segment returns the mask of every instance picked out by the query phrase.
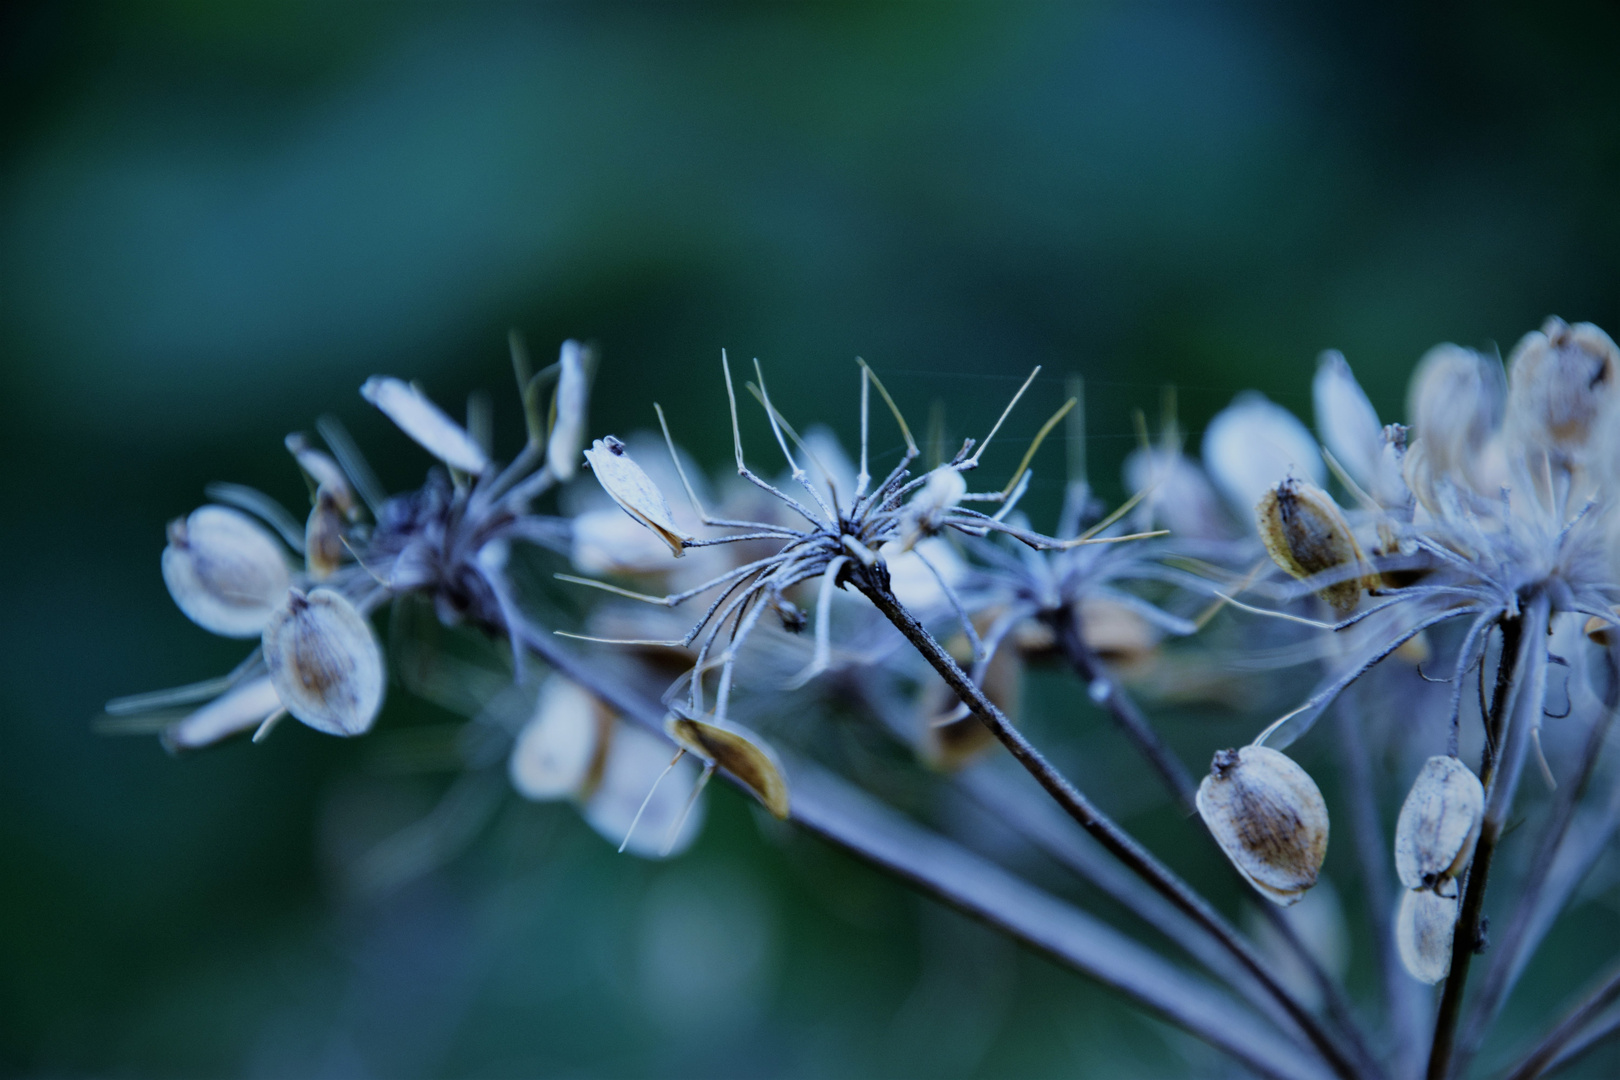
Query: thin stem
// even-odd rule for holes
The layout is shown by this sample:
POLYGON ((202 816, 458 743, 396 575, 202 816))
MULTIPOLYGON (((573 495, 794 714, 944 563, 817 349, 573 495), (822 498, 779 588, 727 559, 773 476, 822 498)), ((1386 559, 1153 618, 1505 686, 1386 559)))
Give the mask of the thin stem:
POLYGON ((1508 1075, 1507 1080, 1528 1080, 1541 1074, 1565 1045, 1578 1035, 1586 1024, 1611 1003, 1620 997, 1620 965, 1613 966, 1597 987, 1586 995, 1521 1061, 1508 1075))
POLYGON ((1537 594, 1518 617, 1505 620, 1502 625, 1503 646, 1487 729, 1487 740, 1480 775, 1486 791, 1486 808, 1453 937, 1451 964, 1438 1011, 1427 1070, 1428 1080, 1444 1080, 1451 1073, 1457 1025, 1472 958, 1481 943, 1480 926, 1491 864, 1510 810, 1530 740, 1530 731, 1538 722, 1544 694, 1549 603, 1545 594, 1537 594))
MULTIPOLYGON (((1271 1030, 1250 1013, 1110 927, 950 841, 903 818, 808 761, 792 760, 792 820, 807 830, 1063 964, 1127 996, 1155 1014, 1206 1041, 1268 1078, 1320 1080, 1328 1075, 1318 1059, 1271 1030)), ((617 711, 642 726, 661 731, 664 710, 630 690, 625 683, 560 647, 553 636, 519 619, 509 631, 542 660, 617 711)))
POLYGON ((1262 983, 1306 1034, 1336 1074, 1350 1079, 1361 1074, 1328 1032, 1278 980, 1254 949, 1199 895, 1098 808, 1044 758, 958 666, 954 659, 894 596, 883 573, 875 568, 854 575, 851 580, 930 663, 962 701, 1066 812, 1134 872, 1214 936, 1262 983))

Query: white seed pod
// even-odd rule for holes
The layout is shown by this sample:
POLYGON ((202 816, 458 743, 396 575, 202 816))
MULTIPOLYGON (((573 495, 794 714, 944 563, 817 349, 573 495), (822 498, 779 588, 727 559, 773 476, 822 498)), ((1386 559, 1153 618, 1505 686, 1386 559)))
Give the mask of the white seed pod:
POLYGON ((394 377, 372 376, 361 386, 361 394, 394 422, 405 434, 447 465, 470 475, 480 475, 488 469, 490 463, 487 455, 466 431, 416 388, 394 377))
POLYGON ((1274 563, 1301 581, 1344 567, 1349 577, 1321 587, 1317 593, 1343 617, 1357 606, 1366 575, 1366 559, 1339 507, 1324 490, 1313 484, 1289 478, 1264 493, 1254 508, 1258 532, 1274 563))
POLYGON ((290 588, 285 604, 275 612, 263 630, 263 651, 272 684, 291 715, 317 731, 344 737, 363 735, 373 724, 384 697, 384 675, 381 651, 368 620, 340 593, 319 587, 307 595, 290 588))
POLYGON ((667 545, 678 558, 683 552, 686 544, 693 542, 694 538, 681 532, 675 523, 673 514, 663 494, 646 474, 629 456, 622 441, 612 436, 594 441, 592 448, 583 452, 587 462, 604 490, 627 514, 650 530, 667 545))
POLYGON ((1223 750, 1214 755, 1211 774, 1202 781, 1195 798, 1199 813, 1230 861, 1263 896, 1282 907, 1296 903, 1315 882, 1326 853, 1329 830, 1328 810, 1316 784, 1298 764, 1277 750, 1253 745, 1234 750, 1223 750))
POLYGON ((588 825, 615 846, 624 843, 626 851, 648 859, 676 855, 689 846, 701 830, 705 807, 701 795, 692 806, 667 852, 668 836, 687 809, 699 774, 689 755, 670 767, 675 750, 667 741, 636 725, 620 721, 615 724, 600 783, 581 808, 588 825))
POLYGON ((164 744, 175 750, 197 749, 220 741, 233 735, 256 729, 273 714, 282 710, 283 706, 267 675, 243 682, 166 729, 163 734, 164 744))
POLYGON ((295 432, 286 436, 284 443, 302 470, 319 489, 326 489, 344 515, 354 519, 357 509, 347 477, 334 459, 324 452, 311 446, 304 433, 295 432))
POLYGON ((341 496, 323 483, 316 493, 314 505, 306 522, 305 541, 306 566, 311 577, 318 581, 326 579, 340 567, 346 552, 344 541, 344 516, 341 496))
POLYGON ((1383 426, 1365 393, 1359 385, 1342 353, 1330 350, 1321 354, 1313 384, 1313 400, 1316 426, 1324 444, 1347 473, 1366 491, 1374 487, 1383 448, 1383 426))
POLYGON ((1459 914, 1459 899, 1455 896, 1442 896, 1428 889, 1406 890, 1402 895, 1395 922, 1396 943, 1403 965, 1416 980, 1432 985, 1447 977, 1450 969, 1454 934, 1459 914))
POLYGON ((509 774, 515 790, 528 799, 542 801, 585 796, 600 777, 612 728, 612 718, 593 697, 573 681, 554 675, 541 684, 535 714, 518 735, 509 762, 509 774))
POLYGON ((760 736, 736 724, 719 725, 672 715, 665 720, 665 731, 676 743, 703 760, 726 770, 751 791, 774 817, 785 820, 790 812, 789 790, 776 754, 760 736))
POLYGON ((1484 793, 1479 779, 1456 757, 1436 756, 1427 759, 1403 804, 1396 826, 1394 848, 1397 872, 1402 884, 1409 889, 1441 889, 1445 883, 1461 875, 1470 861, 1483 819, 1484 793))
POLYGON ((1531 444, 1569 455, 1584 448, 1596 423, 1614 397, 1620 359, 1620 351, 1606 333, 1590 323, 1570 325, 1553 316, 1540 329, 1524 336, 1510 355, 1508 407, 1516 431, 1531 444))
POLYGON ((1303 477, 1319 485, 1325 480, 1325 467, 1315 442, 1306 428, 1292 413, 1255 392, 1244 392, 1210 421, 1202 445, 1203 462, 1208 474, 1236 510, 1247 513, 1265 492, 1289 476, 1303 477))
POLYGON ((547 441, 546 460, 551 471, 559 480, 568 481, 576 475, 585 432, 588 386, 584 363, 584 350, 578 341, 568 340, 562 344, 559 357, 559 374, 556 395, 556 417, 547 441))
POLYGON ((224 507, 211 505, 195 510, 189 517, 169 523, 168 543, 162 555, 162 573, 172 598, 187 617, 209 631, 226 637, 249 638, 259 634, 274 611, 283 603, 291 578, 281 546, 268 531, 243 514, 224 507))
POLYGON ((1430 349, 1418 362, 1408 385, 1407 419, 1415 437, 1423 442, 1428 468, 1436 475, 1465 480, 1479 488, 1478 457, 1501 424, 1506 396, 1505 380, 1500 363, 1454 344, 1443 344, 1430 349))

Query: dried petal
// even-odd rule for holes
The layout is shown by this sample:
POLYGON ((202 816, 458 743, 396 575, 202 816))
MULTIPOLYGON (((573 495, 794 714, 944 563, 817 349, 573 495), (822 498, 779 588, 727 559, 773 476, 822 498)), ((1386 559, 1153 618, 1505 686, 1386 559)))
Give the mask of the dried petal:
MULTIPOLYGON (((1317 485, 1288 478, 1262 495, 1255 510, 1259 535, 1275 564, 1302 581, 1341 567, 1365 569, 1366 559, 1341 511, 1331 497, 1317 485)), ((1357 607, 1365 574, 1359 571, 1346 579, 1321 587, 1317 593, 1342 616, 1357 607)))
POLYGON ((1203 780, 1195 798, 1200 815, 1234 866, 1263 895, 1281 907, 1296 903, 1315 882, 1325 855, 1329 830, 1328 812, 1318 787, 1307 773, 1286 755, 1266 747, 1250 745, 1236 750, 1222 750, 1214 756, 1211 774, 1203 780))
POLYGON ((1134 451, 1127 457, 1123 470, 1125 487, 1134 495, 1151 488, 1144 501, 1146 521, 1162 524, 1178 537, 1194 539, 1227 539, 1233 535, 1233 522, 1204 471, 1180 452, 1145 446, 1134 451))
POLYGON ((347 598, 330 589, 318 588, 306 595, 295 589, 289 590, 285 605, 276 611, 264 628, 262 641, 265 660, 276 692, 292 716, 320 732, 346 737, 363 734, 370 728, 382 704, 384 681, 381 651, 368 621, 347 598))
POLYGON ((373 376, 362 385, 361 395, 385 414, 409 437, 450 467, 472 475, 479 475, 488 469, 490 462, 484 451, 466 431, 416 388, 396 378, 373 376))
POLYGON ((310 445, 305 435, 296 432, 286 436, 285 446, 293 455, 299 466, 315 485, 317 489, 326 488, 344 515, 353 518, 356 507, 351 488, 343 471, 332 457, 310 445))
POLYGON ((1427 984, 1437 984, 1449 974, 1455 928, 1459 913, 1459 902, 1456 896, 1442 896, 1426 889, 1404 891, 1397 914, 1394 931, 1402 964, 1413 977, 1427 984))
POLYGON ((560 480, 569 481, 576 475, 585 431, 588 388, 582 347, 578 341, 568 340, 562 344, 559 357, 559 375, 556 396, 556 417, 547 442, 546 460, 552 473, 560 480))
POLYGON ((665 730, 676 743, 707 762, 725 769, 753 792, 760 801, 775 817, 786 820, 790 811, 789 791, 776 755, 757 734, 733 724, 722 726, 684 717, 670 716, 665 723, 665 730))
POLYGON ((615 724, 599 785, 583 804, 582 813, 593 829, 616 846, 623 842, 627 851, 647 859, 679 854, 698 836, 704 815, 704 805, 700 797, 681 825, 672 845, 665 851, 670 832, 686 811, 699 773, 688 757, 669 767, 675 751, 664 739, 635 725, 620 721, 615 724))
POLYGON ((237 734, 255 729, 283 707, 267 675, 241 683, 166 729, 163 734, 165 745, 180 750, 201 748, 237 734))
POLYGON ((681 532, 676 525, 669 505, 661 492, 642 469, 629 457, 621 440, 610 436, 596 440, 584 456, 604 490, 627 513, 664 541, 676 556, 681 556, 686 544, 693 542, 693 538, 681 532))
POLYGON ((316 493, 314 506, 306 522, 305 543, 306 564, 311 577, 323 581, 339 568, 346 552, 344 541, 345 522, 341 497, 323 483, 316 493))
POLYGON ((1234 507, 1247 511, 1271 488, 1290 475, 1305 478, 1320 485, 1325 479, 1325 468, 1315 442, 1301 422, 1291 413, 1256 393, 1246 392, 1213 418, 1206 430, 1203 442, 1203 463, 1213 481, 1234 507))
POLYGON ((1455 757, 1437 756, 1427 759, 1402 806, 1395 831, 1395 859, 1399 879, 1408 889, 1439 888, 1446 882, 1461 875, 1471 858, 1483 817, 1484 791, 1476 775, 1455 757))
POLYGON ((584 796, 600 778, 612 730, 612 716, 589 694, 572 681, 553 675, 541 685, 535 714, 518 735, 509 762, 509 774, 515 790, 528 799, 542 801, 584 796))
POLYGON ((258 635, 285 597, 291 576, 280 546, 267 530, 236 510, 210 505, 194 511, 188 518, 175 520, 168 527, 168 544, 162 555, 162 576, 176 604, 190 619, 209 631, 226 637, 247 638, 258 635))
POLYGON ((1568 454, 1579 451, 1586 443, 1596 421, 1613 398, 1620 352, 1606 333, 1588 322, 1570 326, 1554 316, 1539 330, 1527 334, 1514 349, 1509 361, 1509 409, 1519 434, 1532 444, 1568 454))
POLYGON ((1342 353, 1328 350, 1321 355, 1313 385, 1313 397, 1316 425, 1324 444, 1350 476, 1365 489, 1373 487, 1383 449, 1383 428, 1373 407, 1355 378, 1342 353))

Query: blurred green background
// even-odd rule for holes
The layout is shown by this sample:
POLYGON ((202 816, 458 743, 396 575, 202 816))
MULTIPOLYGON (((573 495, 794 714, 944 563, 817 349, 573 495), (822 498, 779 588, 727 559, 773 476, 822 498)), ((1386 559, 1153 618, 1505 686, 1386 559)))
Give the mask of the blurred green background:
MULTIPOLYGON (((253 483, 297 506, 304 492, 279 440, 326 410, 344 417, 392 488, 416 482, 424 463, 354 392, 375 371, 419 378, 447 404, 480 386, 497 392, 507 448, 516 438, 504 334, 519 326, 542 356, 568 335, 601 344, 592 433, 646 427, 660 399, 684 442, 711 464, 727 454, 717 350, 761 358, 787 413, 854 432, 855 354, 874 362, 918 426, 938 399, 957 435, 984 427, 1030 365, 1047 367, 1002 449, 1008 468, 1074 372, 1086 376, 1091 472, 1111 496, 1137 408, 1176 383, 1190 429, 1250 384, 1306 414, 1316 352, 1342 348, 1387 419, 1399 418, 1406 370, 1433 342, 1509 346, 1550 312, 1620 330, 1620 19, 1613 4, 784 4, 664 5, 23 3, 0 12, 0 489, 7 578, 0 605, 0 1073, 45 1076, 1146 1075, 1218 1069, 1212 1057, 1096 991, 806 838, 762 830, 734 792, 716 792, 708 831, 692 855, 662 867, 617 857, 567 809, 503 803, 469 851, 421 881, 382 897, 354 898, 340 883, 359 846, 427 810, 444 781, 386 776, 359 747, 286 728, 272 741, 171 760, 152 741, 99 738, 88 725, 107 697, 204 678, 232 665, 242 649, 196 630, 170 605, 157 569, 165 521, 194 507, 213 478, 253 483)), ((1037 517, 1061 482, 1055 453, 1036 483, 1037 517)), ((428 709, 397 691, 383 728, 428 709)), ((1613 946, 1613 916, 1590 931, 1613 946)))

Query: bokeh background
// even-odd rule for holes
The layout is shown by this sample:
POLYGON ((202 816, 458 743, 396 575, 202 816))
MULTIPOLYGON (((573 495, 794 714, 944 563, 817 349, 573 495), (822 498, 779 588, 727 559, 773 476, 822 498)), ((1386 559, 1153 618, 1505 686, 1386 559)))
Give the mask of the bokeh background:
MULTIPOLYGON (((956 435, 982 429, 1032 364, 1046 365, 998 465, 1061 398, 1067 373, 1086 377, 1089 464, 1104 493, 1115 494, 1135 406, 1153 412, 1172 383, 1191 433, 1245 385, 1308 413, 1309 376, 1320 349, 1343 349, 1386 419, 1400 417, 1406 370, 1439 340, 1504 349, 1550 312, 1620 330, 1620 17, 1612 4, 777 4, 664 5, 21 3, 0 11, 0 541, 8 569, 0 596, 0 1073, 37 1076, 1150 1075, 1215 1068, 1208 1055, 1097 991, 810 840, 761 827, 740 797, 718 790, 698 848, 667 866, 618 857, 565 808, 496 803, 462 852, 408 887, 362 896, 342 884, 358 850, 430 809, 447 780, 398 774, 373 753, 299 730, 175 761, 150 740, 96 736, 89 723, 109 696, 204 678, 233 664, 240 650, 193 628, 170 605, 156 567, 165 521, 197 504, 213 478, 253 483, 297 506, 303 491, 279 440, 326 410, 345 418, 392 487, 412 483, 425 464, 354 392, 375 371, 417 378, 446 403, 482 386, 497 392, 508 447, 518 437, 504 337, 518 326, 542 354, 567 335, 601 346, 592 432, 644 428, 660 399, 690 449, 717 466, 728 450, 717 351, 761 359, 786 410, 853 434, 857 353, 876 364, 918 425, 937 400, 956 435)), ((408 727, 430 708, 397 692, 381 724, 408 727)), ((1611 909, 1583 925, 1588 950, 1619 942, 1611 909)), ((1037 516, 1062 481, 1056 456, 1036 478, 1037 516)), ((1181 733, 1190 754, 1207 753, 1211 736, 1181 733)))

